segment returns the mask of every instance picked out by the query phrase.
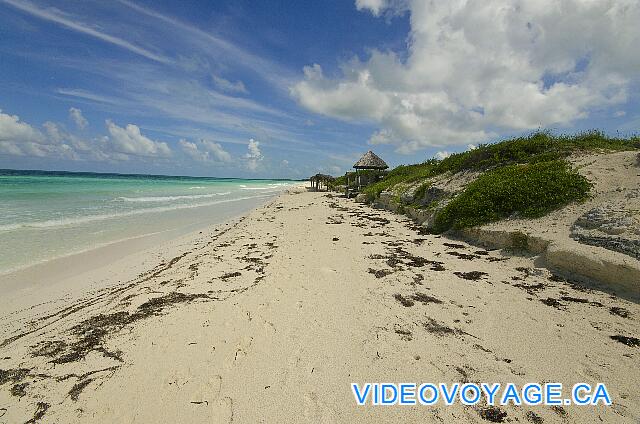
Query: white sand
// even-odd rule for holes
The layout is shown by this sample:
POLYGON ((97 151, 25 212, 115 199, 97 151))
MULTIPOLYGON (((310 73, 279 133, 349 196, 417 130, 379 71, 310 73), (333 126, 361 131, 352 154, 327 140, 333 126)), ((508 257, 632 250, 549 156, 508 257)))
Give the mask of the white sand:
POLYGON ((611 407, 504 407, 508 420, 526 422, 530 411, 548 422, 588 423, 593 422, 637 423, 640 418, 640 350, 610 339, 611 335, 640 336, 640 306, 632 302, 549 279, 549 271, 536 268, 536 257, 508 257, 497 251, 476 255, 477 247, 445 245, 457 242, 429 235, 419 235, 407 218, 317 193, 303 193, 283 196, 237 221, 158 248, 124 266, 93 271, 92 276, 104 289, 55 304, 58 314, 46 317, 41 307, 3 315, 0 331, 0 369, 26 371, 6 374, 0 392, 0 422, 24 422, 43 410, 43 422, 135 423, 376 422, 483 422, 476 406, 356 407, 350 387, 351 382, 525 382, 606 383, 614 403, 611 407), (404 307, 393 295, 409 299, 419 293, 433 297, 404 307), (453 272, 485 271, 479 281, 466 280, 453 272), (610 313, 610 307, 622 307, 631 314, 626 318, 610 313), (419 258, 440 262, 444 270, 439 271, 419 258), (124 279, 125 274, 146 268, 138 278, 124 279), (561 303, 557 308, 540 302, 551 297, 561 303))

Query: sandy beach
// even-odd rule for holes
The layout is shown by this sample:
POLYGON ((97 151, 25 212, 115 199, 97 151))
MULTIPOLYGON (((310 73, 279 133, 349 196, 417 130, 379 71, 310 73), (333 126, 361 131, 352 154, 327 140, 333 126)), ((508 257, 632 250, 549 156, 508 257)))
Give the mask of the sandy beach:
POLYGON ((356 406, 350 383, 383 382, 511 382, 516 384, 560 382, 569 387, 578 382, 605 383, 614 403, 610 406, 500 406, 505 422, 564 423, 636 423, 640 418, 640 350, 624 343, 624 337, 638 337, 640 306, 635 302, 567 280, 540 266, 538 258, 512 255, 425 233, 408 218, 329 194, 292 190, 241 217, 119 261, 116 266, 107 266, 77 275, 35 305, 7 294, 11 308, 2 310, 0 328, 0 422, 103 423, 126 422, 244 423, 301 422, 491 422, 492 410, 485 406, 356 406))

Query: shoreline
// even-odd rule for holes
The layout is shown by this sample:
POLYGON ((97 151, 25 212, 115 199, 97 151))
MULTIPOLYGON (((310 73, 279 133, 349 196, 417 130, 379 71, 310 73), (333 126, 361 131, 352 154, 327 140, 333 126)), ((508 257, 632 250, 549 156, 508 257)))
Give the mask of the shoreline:
POLYGON ((428 235, 405 216, 370 208, 330 194, 301 191, 296 194, 282 194, 243 216, 147 255, 145 261, 134 260, 140 272, 126 280, 124 269, 113 269, 105 278, 112 283, 51 308, 52 312, 26 310, 17 327, 18 316, 1 317, 0 364, 5 380, 0 386, 0 406, 7 409, 3 419, 21 423, 41 414, 47 422, 240 422, 482 422, 483 406, 365 408, 356 406, 350 384, 380 381, 504 382, 560 382, 569 387, 579 381, 606 383, 614 403, 611 407, 500 407, 510 420, 525 422, 535 416, 547 422, 633 422, 640 417, 640 396, 635 389, 640 373, 638 350, 611 336, 638 336, 640 305, 565 280, 538 266, 534 256, 513 256, 501 250, 486 250, 444 237, 428 235))
POLYGON ((104 278, 115 269, 129 270, 125 272, 115 272, 121 280, 131 279, 150 265, 148 258, 166 250, 174 250, 177 246, 190 244, 204 230, 225 225, 244 216, 276 199, 281 193, 265 198, 241 200, 252 203, 248 209, 240 210, 227 210, 210 220, 197 222, 133 237, 104 243, 88 249, 56 257, 0 274, 0 287, 4 298, 0 313, 0 317, 41 303, 51 299, 72 299, 85 293, 102 288, 114 282, 113 276, 104 278), (86 281, 92 282, 86 286, 86 281))

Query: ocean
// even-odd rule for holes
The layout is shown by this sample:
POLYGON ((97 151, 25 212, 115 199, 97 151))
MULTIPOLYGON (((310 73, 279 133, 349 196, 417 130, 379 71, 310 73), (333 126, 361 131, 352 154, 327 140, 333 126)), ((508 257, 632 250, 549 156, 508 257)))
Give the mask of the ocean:
POLYGON ((166 233, 168 239, 240 215, 261 204, 296 182, 279 180, 226 179, 219 178, 82 173, 33 171, 0 170, 0 274, 4 274, 57 258, 79 253, 118 242, 166 233))

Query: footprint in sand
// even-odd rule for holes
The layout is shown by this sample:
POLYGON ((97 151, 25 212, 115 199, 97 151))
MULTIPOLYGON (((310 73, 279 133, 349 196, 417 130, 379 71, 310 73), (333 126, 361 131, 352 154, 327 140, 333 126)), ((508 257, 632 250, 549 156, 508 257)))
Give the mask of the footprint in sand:
POLYGON ((186 390, 194 390, 190 397, 190 403, 196 406, 203 408, 202 412, 206 412, 210 422, 219 423, 231 423, 233 420, 233 399, 227 396, 221 397, 222 377, 219 375, 212 375, 207 381, 200 384, 192 384, 184 388, 186 390))
POLYGON ((228 397, 223 398, 218 400, 214 406, 213 404, 213 408, 211 416, 211 423, 232 423, 234 414, 233 406, 233 402, 232 398, 228 397))
POLYGON ((224 369, 230 369, 235 366, 239 364, 248 354, 250 350, 253 341, 253 337, 245 336, 236 343, 234 351, 232 356, 228 357, 225 361, 224 369))
POLYGON ((318 423, 337 423, 336 415, 334 411, 318 399, 318 395, 314 392, 310 392, 304 396, 304 416, 309 422, 318 423))

